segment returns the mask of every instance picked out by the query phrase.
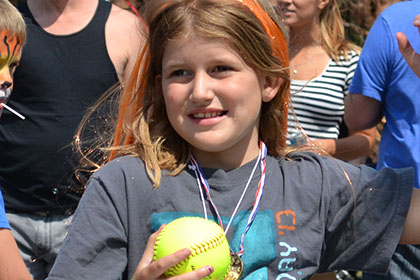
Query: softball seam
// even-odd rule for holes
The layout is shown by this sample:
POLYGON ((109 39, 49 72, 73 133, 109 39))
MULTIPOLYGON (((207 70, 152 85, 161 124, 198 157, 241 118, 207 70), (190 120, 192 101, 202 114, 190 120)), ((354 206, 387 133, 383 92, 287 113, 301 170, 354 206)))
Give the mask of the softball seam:
MULTIPOLYGON (((210 249, 216 248, 218 246, 222 244, 224 239, 225 235, 224 233, 219 233, 215 236, 211 236, 209 240, 204 241, 194 244, 190 245, 189 250, 190 248, 191 252, 190 256, 183 261, 179 263, 167 270, 165 274, 168 276, 174 276, 177 272, 190 258, 205 252, 210 249)), ((156 245, 157 245, 159 240, 156 240, 156 245)))

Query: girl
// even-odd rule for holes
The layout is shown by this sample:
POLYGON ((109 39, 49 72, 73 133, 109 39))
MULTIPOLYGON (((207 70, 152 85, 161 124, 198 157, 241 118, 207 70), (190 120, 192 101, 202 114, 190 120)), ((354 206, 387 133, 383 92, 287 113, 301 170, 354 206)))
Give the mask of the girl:
POLYGON ((340 135, 340 128, 343 124, 344 108, 344 99, 346 95, 359 59, 360 48, 346 41, 343 24, 337 0, 277 0, 278 4, 284 14, 284 21, 290 29, 291 98, 293 110, 289 111, 288 139, 291 144, 299 144, 299 137, 302 133, 309 137, 311 142, 335 157, 345 160, 351 160, 362 157, 367 156, 374 144, 376 132, 375 128, 357 132, 350 132, 347 137, 340 135))
MULTIPOLYGON (((50 274, 48 279, 130 279, 135 274, 136 279, 159 279, 164 271, 188 256, 189 250, 183 250, 152 263, 155 232, 163 225, 182 216, 200 216, 221 222, 231 246, 232 253, 244 263, 242 279, 304 279, 319 271, 344 268, 384 271, 398 241, 420 242, 417 234, 420 222, 414 222, 412 212, 420 204, 418 191, 414 193, 409 215, 405 223, 412 192, 412 169, 378 171, 364 166, 356 167, 334 159, 308 152, 285 154, 285 121, 287 117, 288 67, 287 44, 270 2, 265 0, 154 0, 147 3, 143 14, 148 24, 148 44, 140 55, 132 80, 123 93, 110 161, 92 176, 73 219, 73 225, 50 274), (382 258, 373 260, 369 257, 377 250, 382 258)), ((211 274, 213 268, 206 266, 193 272, 182 275, 178 279, 201 279, 211 274)))

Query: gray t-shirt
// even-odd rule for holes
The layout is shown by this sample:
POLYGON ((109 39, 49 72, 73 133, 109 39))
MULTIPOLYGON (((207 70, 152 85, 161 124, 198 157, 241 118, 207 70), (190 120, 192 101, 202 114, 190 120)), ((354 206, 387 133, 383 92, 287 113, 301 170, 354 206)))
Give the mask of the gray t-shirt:
MULTIPOLYGON (((413 184, 413 171, 409 169, 394 170, 385 168, 378 172, 366 166, 356 167, 335 159, 305 152, 292 154, 289 158, 278 159, 267 157, 266 183, 257 215, 245 238, 243 260, 245 265, 244 278, 249 279, 305 279, 318 271, 345 269, 385 272, 393 252, 399 240, 409 205, 413 184)), ((146 173, 144 163, 137 158, 127 156, 111 161, 92 176, 75 214, 72 227, 61 249, 48 279, 130 279, 134 273, 150 235, 162 225, 182 216, 203 216, 203 206, 194 172, 187 168, 177 176, 163 176, 159 188, 154 189, 146 173)), ((211 189, 211 195, 226 227, 254 166, 254 161, 231 171, 203 168, 211 189)), ((238 251, 240 239, 253 205, 260 174, 258 169, 226 235, 234 251, 238 251)), ((214 213, 206 200, 207 213, 214 213)))

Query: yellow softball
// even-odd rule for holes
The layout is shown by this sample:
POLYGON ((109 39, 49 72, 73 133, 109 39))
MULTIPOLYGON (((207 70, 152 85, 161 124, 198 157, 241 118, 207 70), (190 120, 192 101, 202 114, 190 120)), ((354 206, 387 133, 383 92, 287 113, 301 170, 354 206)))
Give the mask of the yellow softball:
POLYGON ((208 279, 216 279, 223 280, 229 269, 231 260, 229 246, 227 239, 223 230, 217 223, 198 217, 184 217, 175 220, 167 224, 159 234, 155 243, 154 250, 154 259, 155 261, 165 256, 185 248, 189 248, 191 252, 190 256, 185 260, 166 271, 164 277, 170 277, 192 271, 209 264, 214 267, 214 271, 208 279))

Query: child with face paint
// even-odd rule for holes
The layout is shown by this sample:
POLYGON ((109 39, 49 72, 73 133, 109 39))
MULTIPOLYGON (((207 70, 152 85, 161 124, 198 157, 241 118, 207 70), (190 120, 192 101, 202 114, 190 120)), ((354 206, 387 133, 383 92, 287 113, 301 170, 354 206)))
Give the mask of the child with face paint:
POLYGON ((14 8, 9 2, 3 0, 1 4, 2 6, 2 15, 0 19, 0 117, 3 109, 3 104, 5 104, 10 96, 13 88, 13 74, 20 61, 21 53, 21 49, 26 38, 25 24, 19 12, 13 12, 9 14, 6 12, 14 8), (6 5, 10 6, 6 11, 6 5))
MULTIPOLYGON (((26 38, 25 24, 20 14, 14 6, 7 0, 0 0, 0 116, 3 109, 3 105, 9 97, 13 88, 13 73, 19 62, 21 54, 21 50, 26 38)), ((3 198, 0 190, 0 280, 13 279, 31 279, 30 275, 25 266, 18 250, 17 246, 10 229, 10 225, 6 219, 3 198)))
MULTIPOLYGON (((223 227, 230 244, 232 256, 243 268, 229 279, 307 279, 315 273, 347 268, 385 272, 397 242, 420 243, 420 219, 413 214, 420 206, 419 190, 413 191, 413 170, 409 168, 400 170, 386 169, 378 171, 363 165, 357 167, 333 158, 306 151, 286 152, 285 146, 289 83, 288 50, 281 24, 269 0, 153 0, 146 3, 142 14, 147 22, 148 43, 140 54, 137 64, 119 103, 119 116, 114 128, 110 143, 108 162, 92 175, 76 211, 71 228, 47 279, 161 279, 164 271, 185 259, 191 252, 185 249, 153 262, 153 247, 159 230, 174 219, 186 216, 199 216, 216 221, 223 227), (373 252, 381 252, 380 257, 372 260, 373 252)), ((214 269, 209 266, 181 275, 176 279, 200 279, 209 276, 214 269)))

